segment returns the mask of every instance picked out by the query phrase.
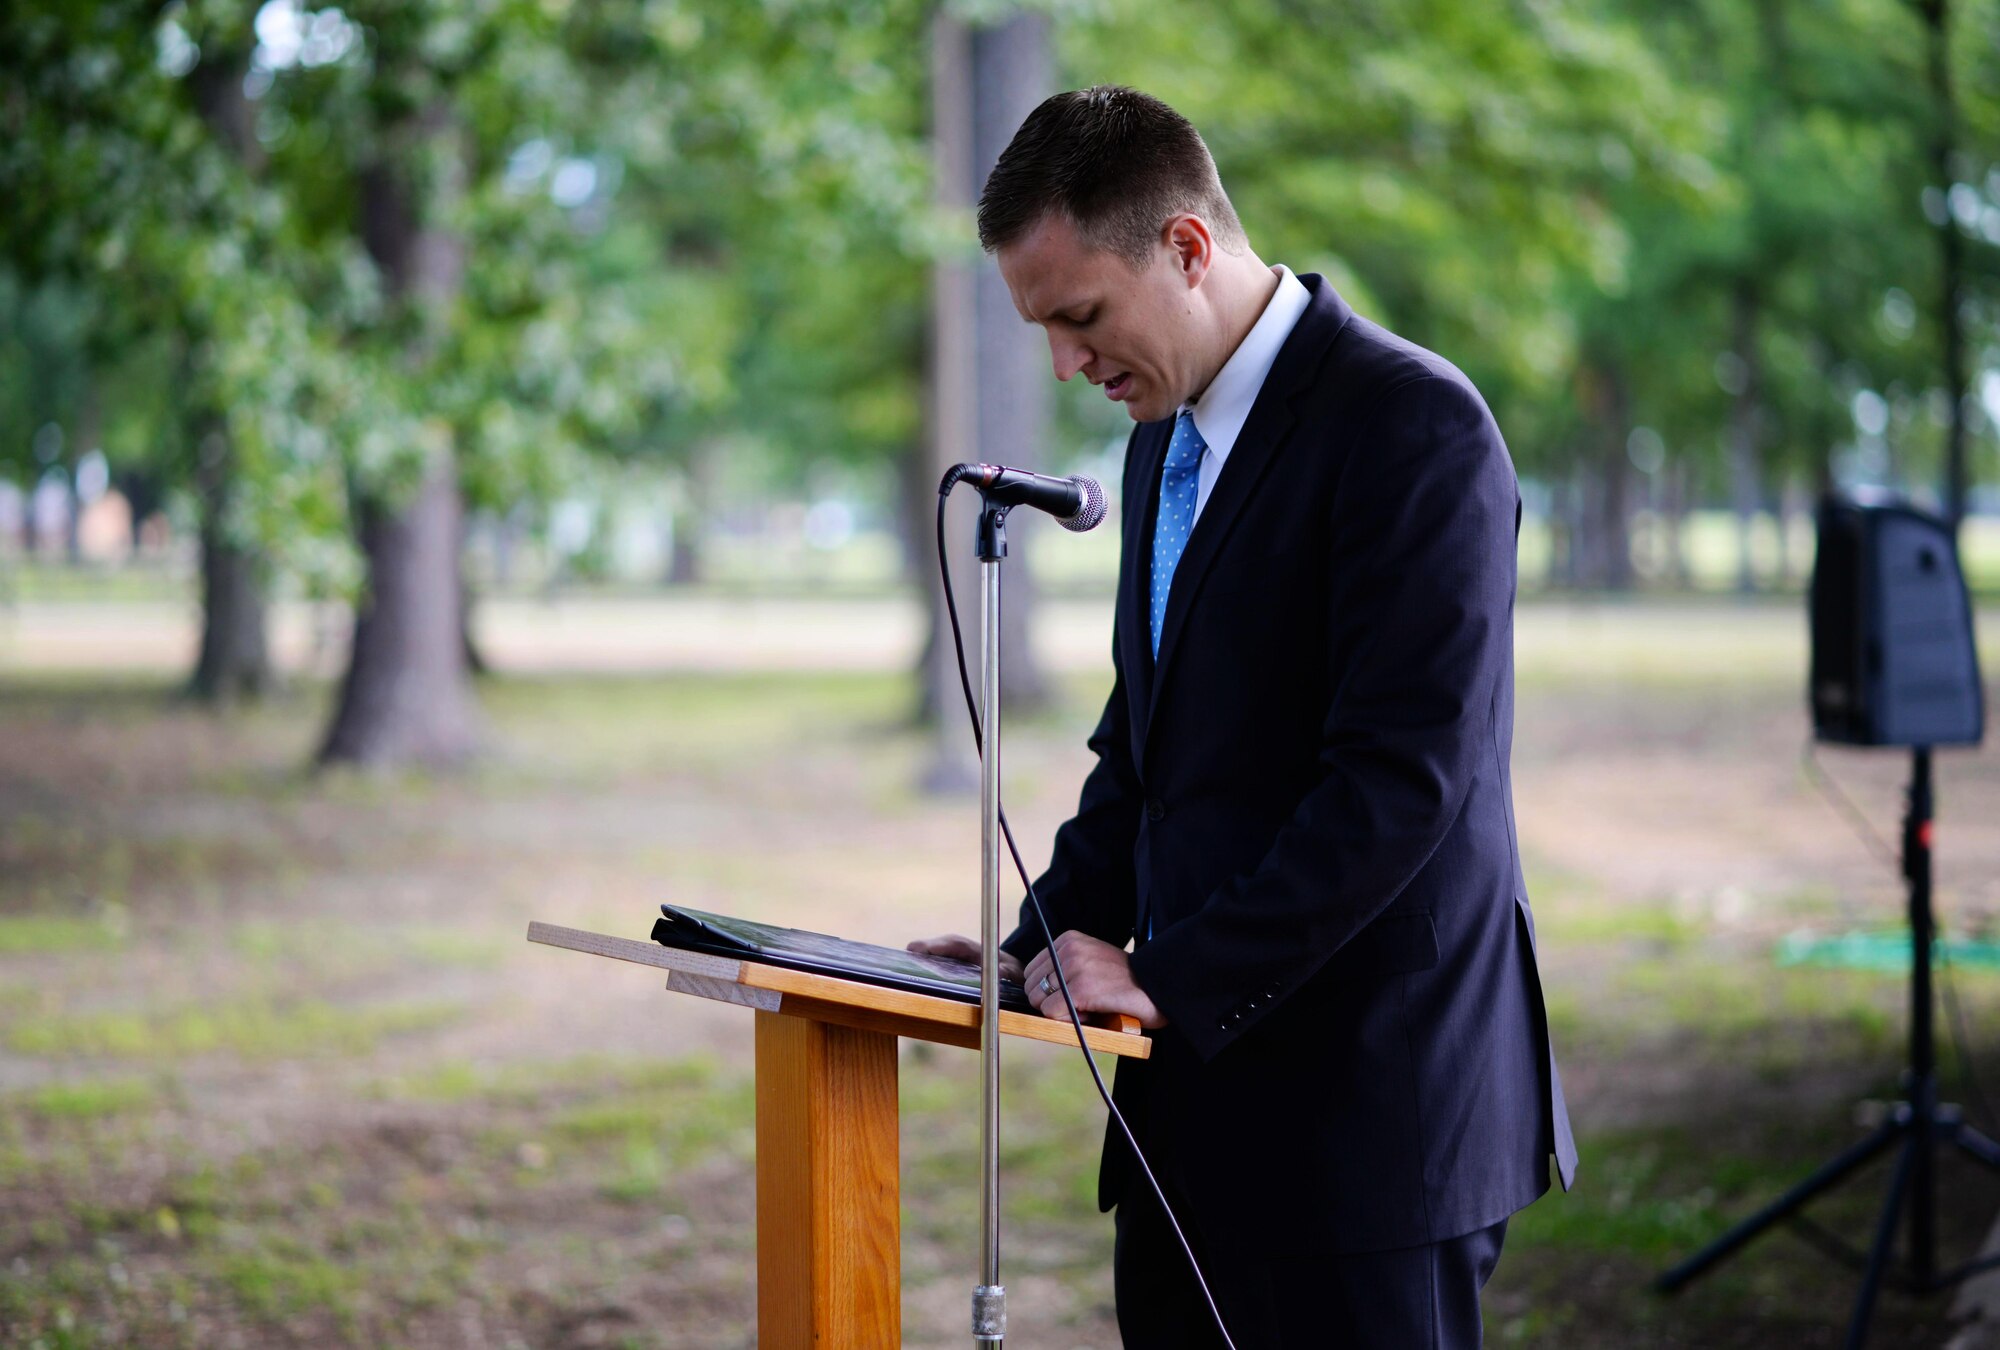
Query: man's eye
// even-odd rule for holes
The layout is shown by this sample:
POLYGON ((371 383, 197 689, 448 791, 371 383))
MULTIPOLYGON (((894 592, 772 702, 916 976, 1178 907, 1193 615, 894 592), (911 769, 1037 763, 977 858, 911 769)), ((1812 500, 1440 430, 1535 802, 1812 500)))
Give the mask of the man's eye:
POLYGON ((1098 312, 1094 309, 1079 317, 1073 319, 1073 323, 1079 327, 1087 326, 1094 322, 1098 312))

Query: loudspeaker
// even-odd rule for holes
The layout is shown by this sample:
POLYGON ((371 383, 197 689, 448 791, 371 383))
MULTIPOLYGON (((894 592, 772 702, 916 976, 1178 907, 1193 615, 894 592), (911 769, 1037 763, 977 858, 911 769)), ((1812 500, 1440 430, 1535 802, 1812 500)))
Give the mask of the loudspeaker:
POLYGON ((1816 559, 1810 589, 1811 646, 1810 700, 1816 738, 1824 741, 1873 746, 1930 746, 1979 743, 1983 733, 1983 701, 1970 604, 1952 531, 1942 519, 1899 500, 1859 500, 1831 493, 1820 505, 1816 559))

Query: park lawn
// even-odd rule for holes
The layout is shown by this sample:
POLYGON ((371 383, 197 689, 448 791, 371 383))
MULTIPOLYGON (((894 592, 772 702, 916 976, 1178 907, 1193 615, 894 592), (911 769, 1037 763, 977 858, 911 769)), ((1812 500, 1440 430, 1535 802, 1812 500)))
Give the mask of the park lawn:
MULTIPOLYGON (((0 1345, 741 1347, 754 1344, 753 1122, 747 1014, 664 995, 652 973, 524 944, 529 917, 641 936, 660 898, 887 940, 975 924, 977 826, 970 803, 917 795, 926 744, 900 724, 909 691, 899 678, 847 674, 495 680, 483 690, 495 752, 474 772, 447 779, 302 774, 327 694, 313 685, 224 721, 173 703, 165 682, 73 680, 0 685, 0 1345)), ((1854 1103, 1893 1092, 1905 1017, 1896 976, 1775 964, 1785 933, 1895 926, 1896 888, 1801 773, 1801 695, 1766 619, 1721 602, 1709 607, 1524 608, 1516 770, 1550 1011, 1585 1161, 1576 1192, 1548 1197, 1517 1218, 1487 1305, 1494 1344, 1565 1347, 1837 1345, 1854 1278, 1789 1235, 1774 1235, 1674 1302, 1646 1293, 1647 1277, 1854 1137, 1854 1103)), ((1092 1204, 1102 1113, 1081 1065, 1053 1047, 1009 1047, 1004 1187, 1012 1338, 1022 1346, 1111 1347, 1110 1224, 1092 1204)), ((905 1318, 908 1345, 961 1344, 977 1256, 974 1055, 908 1046, 902 1064, 905 1318)), ((1941 759, 1940 902, 1955 931, 1991 931, 2000 913, 2000 772, 1983 755, 1941 759)), ((1009 723, 1009 812, 1032 860, 1073 800, 1102 683, 1088 680, 1054 711, 1009 723)), ((1963 969, 1955 984, 1988 1096, 2000 1096, 2000 976, 1963 969)), ((1825 753, 1821 762, 1891 835, 1901 768, 1892 756, 1825 753)), ((1950 1251, 1976 1247, 2000 1207, 2000 1186, 1950 1166, 1942 1216, 1950 1251)), ((1875 1346, 1942 1346, 1944 1304, 1887 1297, 1875 1346)), ((1879 1171, 1817 1211, 1828 1226, 1858 1238, 1873 1216, 1879 1171)))

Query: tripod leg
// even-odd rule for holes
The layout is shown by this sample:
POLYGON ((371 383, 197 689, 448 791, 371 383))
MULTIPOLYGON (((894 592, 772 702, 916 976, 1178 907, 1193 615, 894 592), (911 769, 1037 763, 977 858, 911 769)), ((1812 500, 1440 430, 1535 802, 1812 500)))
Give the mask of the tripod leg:
POLYGON ((1990 1167, 2000 1170, 2000 1144, 1970 1125, 1960 1123, 1953 1132, 1953 1140, 1966 1153, 1990 1167))
POLYGON ((1894 1174, 1879 1221, 1875 1238, 1849 1327, 1844 1350, 1862 1350, 1880 1286, 1893 1252, 1897 1223, 1915 1159, 1920 1151, 1928 1150, 1931 1142, 1925 1129, 1919 1127, 1911 1130, 1897 1161, 1894 1174))
POLYGON ((1890 1145, 1910 1124, 1907 1115, 1899 1110, 1861 1141, 1829 1161, 1783 1195, 1656 1279, 1654 1288, 1663 1293, 1673 1293, 1841 1180, 1890 1145))

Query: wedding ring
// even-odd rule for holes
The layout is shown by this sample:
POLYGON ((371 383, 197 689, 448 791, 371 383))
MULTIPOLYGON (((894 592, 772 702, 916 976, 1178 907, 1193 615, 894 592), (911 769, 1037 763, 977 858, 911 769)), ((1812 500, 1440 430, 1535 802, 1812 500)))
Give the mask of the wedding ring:
POLYGON ((1039 990, 1045 995, 1053 992, 1053 988, 1047 975, 1046 975, 1039 981, 1039 990))

